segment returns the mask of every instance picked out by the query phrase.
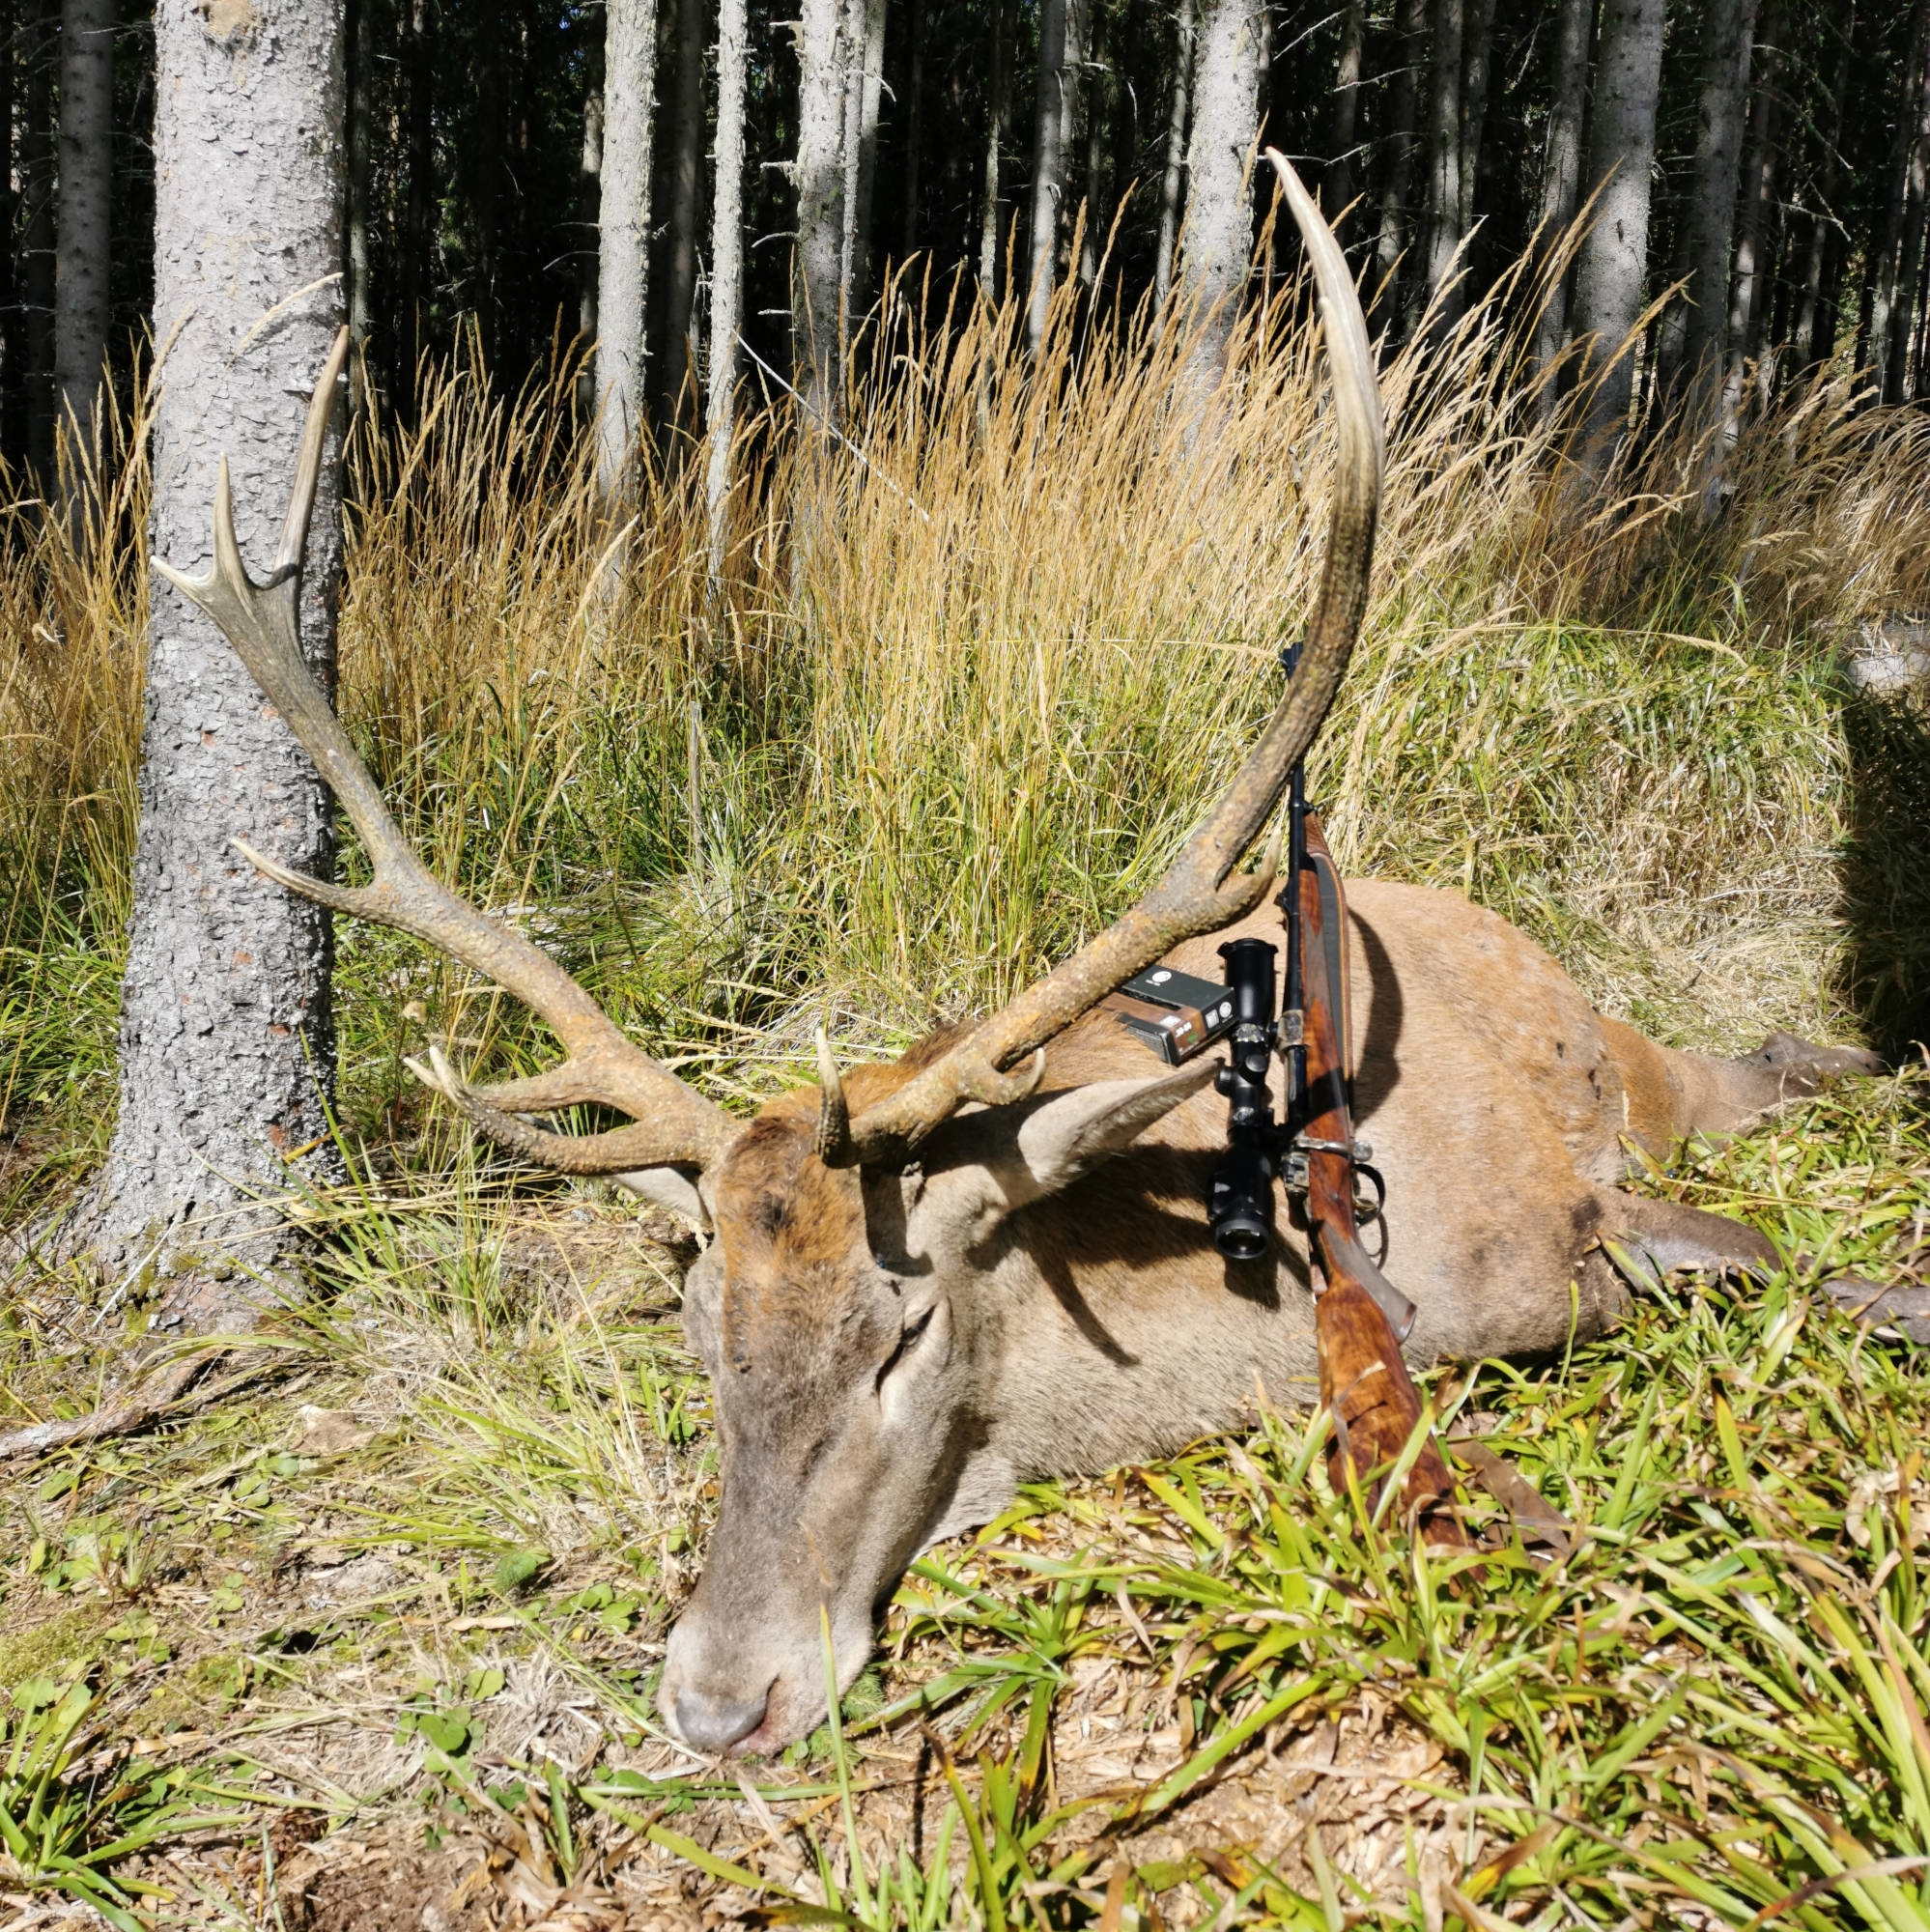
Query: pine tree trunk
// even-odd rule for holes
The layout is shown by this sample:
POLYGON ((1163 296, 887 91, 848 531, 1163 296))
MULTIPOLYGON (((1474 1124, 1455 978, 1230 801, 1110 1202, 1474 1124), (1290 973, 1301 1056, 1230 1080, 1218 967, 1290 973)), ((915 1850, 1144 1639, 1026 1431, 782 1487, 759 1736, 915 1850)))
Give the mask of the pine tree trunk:
MULTIPOLYGON (((238 837, 293 869, 327 876, 334 858, 327 788, 213 624, 158 582, 153 589, 132 915, 122 998, 119 1116, 103 1178, 97 1238, 124 1271, 169 1256, 240 1254, 259 1265, 279 1248, 274 1208, 249 1199, 330 1171, 327 1104, 334 1073, 328 914, 265 880, 231 846, 238 837)), ((344 185, 341 0, 257 0, 245 11, 163 0, 156 7, 156 340, 172 344, 154 421, 153 554, 198 573, 212 554, 212 508, 221 457, 232 467, 236 530, 251 568, 265 575, 272 557, 308 403, 300 384, 320 369, 339 322, 344 185)), ((337 443, 324 465, 309 539, 300 618, 302 650, 326 690, 332 688, 340 536, 337 443)))
MULTIPOLYGON (((498 273, 498 224, 499 178, 504 163, 502 115, 506 34, 478 37, 472 46, 467 122, 459 157, 459 185, 467 202, 473 269, 467 302, 486 358, 494 360, 503 302, 498 273)), ((638 0, 618 0, 618 5, 636 5, 638 0)))
POLYGON ((1085 212, 1080 265, 1081 283, 1090 290, 1095 285, 1109 219, 1107 174, 1110 90, 1103 0, 1088 0, 1089 10, 1085 74, 1081 92, 1084 114, 1084 192, 1085 212))
POLYGON ((841 263, 845 293, 847 337, 869 305, 872 242, 872 209, 881 107, 885 30, 885 0, 848 0, 852 57, 847 69, 845 114, 845 151, 846 176, 841 263))
POLYGON ((91 447, 97 402, 103 377, 109 316, 110 214, 112 176, 114 0, 63 0, 59 191, 55 334, 56 371, 63 425, 80 452, 91 447))
POLYGON ((1626 429, 1632 391, 1634 332, 1644 305, 1656 119, 1665 9, 1664 0, 1604 0, 1586 177, 1597 195, 1594 220, 1576 260, 1575 332, 1589 341, 1585 366, 1598 380, 1589 413, 1587 465, 1595 475, 1617 451, 1626 429))
POLYGON ((1673 391, 1686 375, 1688 409, 1692 420, 1705 421, 1717 404, 1728 352, 1728 299, 1757 0, 1709 0, 1703 22, 1696 152, 1684 234, 1685 293, 1671 307, 1673 327, 1661 376, 1664 391, 1673 391))
POLYGON ((1898 405, 1908 399, 1907 375, 1925 230, 1926 193, 1930 191, 1930 53, 1927 49, 1915 103, 1914 132, 1905 183, 1905 211, 1898 260, 1897 294, 1890 312, 1887 350, 1884 371, 1884 398, 1898 405))
POLYGON ((1491 82, 1496 0, 1469 0, 1464 38, 1462 94, 1462 191, 1461 227, 1463 237, 1471 233, 1478 218, 1477 193, 1491 82))
MULTIPOLYGON (((1537 220, 1541 250, 1551 256, 1576 216, 1581 167, 1583 120, 1586 103, 1594 0, 1558 0, 1547 136, 1537 220)), ((1546 370, 1560 355, 1567 343, 1567 273, 1551 273, 1536 322, 1535 352, 1537 365, 1546 370)), ((1544 409, 1552 409, 1555 399, 1551 384, 1543 388, 1544 409)))
POLYGON ((1925 260, 1918 290, 1919 314, 1916 337, 1913 380, 1910 392, 1913 399, 1920 402, 1930 395, 1930 250, 1926 250, 1925 260))
POLYGON ((747 0, 719 0, 718 99, 711 244, 709 377, 705 423, 708 445, 706 489, 711 583, 714 597, 724 568, 736 379, 736 353, 743 309, 742 211, 747 52, 747 0))
POLYGON ((1040 0, 1039 49, 1035 122, 1027 309, 1027 340, 1030 353, 1036 357, 1042 343, 1054 282, 1061 212, 1064 197, 1064 120, 1067 10, 1068 0, 1040 0))
POLYGON ((1399 0, 1395 54, 1397 69, 1391 92, 1376 256, 1377 290, 1369 318, 1374 321, 1391 320, 1399 314, 1398 294, 1406 253, 1414 240, 1410 230, 1414 166, 1418 149, 1419 75, 1425 58, 1424 40, 1428 24, 1427 0, 1399 0))
POLYGON ((1428 239, 1424 301, 1435 307, 1441 327, 1451 326, 1458 305, 1442 293, 1455 269, 1462 234, 1462 87, 1464 31, 1464 0, 1432 0, 1432 44, 1428 124, 1428 239))
POLYGON ((1118 54, 1112 83, 1109 107, 1112 134, 1111 177, 1116 213, 1128 185, 1132 192, 1131 211, 1136 217, 1149 208, 1156 214, 1158 182, 1148 178, 1144 162, 1142 109, 1158 105, 1157 91, 1149 86, 1142 101, 1139 80, 1149 80, 1156 62, 1148 55, 1152 39, 1149 31, 1165 23, 1129 0, 1115 11, 1118 54))
POLYGON ((1897 270, 1907 208, 1908 184, 1916 128, 1916 107, 1930 48, 1930 0, 1918 0, 1899 88, 1887 163, 1883 178, 1883 200, 1867 269, 1865 294, 1870 320, 1859 343, 1859 360, 1871 367, 1880 386, 1886 376, 1892 314, 1898 295, 1897 270))
POLYGON ((598 345, 598 481, 605 497, 614 502, 626 497, 639 439, 647 416, 645 325, 651 217, 650 204, 657 15, 655 0, 606 0, 604 128, 599 211, 598 345))
POLYGON ((1199 11, 1192 122, 1186 163, 1188 187, 1183 264, 1185 286, 1197 297, 1211 332, 1223 344, 1235 320, 1252 257, 1252 215, 1247 189, 1258 128, 1263 0, 1206 0, 1199 11))
MULTIPOLYGON (((597 339, 599 261, 597 251, 586 246, 578 250, 578 346, 582 358, 576 381, 576 401, 581 421, 594 423, 597 410, 595 344, 597 339)), ((597 74, 585 88, 582 118, 582 137, 579 157, 580 206, 587 211, 599 206, 603 143, 603 98, 599 65, 597 74)), ((582 225, 593 235, 595 226, 587 221, 582 225)))
POLYGON ((18 198, 14 186, 15 84, 20 38, 18 9, 13 0, 0 0, 0 461, 14 467, 22 451, 24 440, 24 397, 20 382, 25 355, 24 314, 21 307, 16 242, 18 198))
POLYGON ((1721 393, 1726 440, 1734 440, 1742 409, 1746 365, 1755 348, 1761 310, 1766 306, 1768 217, 1774 203, 1783 13, 1779 0, 1769 0, 1762 13, 1762 32, 1741 178, 1741 202, 1737 216, 1733 274, 1729 285, 1726 358, 1721 393))
MULTIPOLYGON (((899 259, 908 260, 918 247, 922 143, 923 72, 925 23, 924 0, 909 0, 908 43, 904 105, 905 123, 905 154, 902 182, 902 217, 899 259)), ((989 10, 996 15, 1000 7, 996 4, 989 10)))
POLYGON ((1178 0, 1167 134, 1159 205, 1159 223, 1155 273, 1155 299, 1163 307, 1171 288, 1179 226, 1194 52, 1195 25, 1194 0, 1178 0))
POLYGON ((1064 189, 1059 201, 1059 239, 1054 264, 1055 282, 1066 271, 1076 271, 1079 265, 1072 260, 1073 240, 1082 211, 1083 156, 1082 136, 1086 118, 1087 66, 1093 0, 1066 0, 1064 59, 1060 96, 1060 151, 1064 189))
POLYGON ((706 119, 703 93, 707 18, 705 0, 675 0, 675 46, 671 49, 673 84, 667 175, 667 233, 664 261, 664 341, 661 392, 665 424, 692 425, 699 415, 690 349, 696 280, 697 241, 702 200, 702 165, 706 119))
POLYGON ((1850 72, 1850 56, 1856 22, 1856 9, 1853 5, 1843 28, 1824 120, 1821 155, 1812 195, 1813 202, 1800 303, 1792 340, 1792 360, 1797 371, 1808 371, 1827 358, 1828 351, 1819 347, 1825 281, 1838 168, 1838 156, 1850 72))
POLYGON ((799 213, 793 282, 794 379, 796 385, 829 420, 835 417, 838 404, 837 374, 842 367, 844 304, 842 284, 844 157, 845 41, 842 0, 802 0, 797 43, 800 65, 798 126, 795 172, 799 213))
POLYGON ((29 22, 26 51, 25 123, 21 132, 19 162, 25 209, 21 241, 21 276, 27 346, 25 373, 28 464, 48 492, 54 485, 54 430, 56 421, 54 168, 54 65, 58 52, 59 0, 39 0, 29 22))
POLYGON ((359 414, 363 407, 364 355, 371 327, 371 231, 372 210, 371 153, 375 51, 370 0, 345 0, 344 34, 347 85, 346 164, 347 174, 347 240, 345 269, 346 306, 352 341, 350 375, 352 414, 359 414))
POLYGON ((1366 17, 1365 0, 1348 0, 1342 17, 1340 46, 1329 137, 1329 157, 1322 177, 1321 189, 1325 214, 1339 235, 1341 216, 1355 199, 1354 151, 1356 147, 1366 17))
POLYGON ((401 0, 407 22, 404 46, 406 183, 400 255, 402 327, 393 395, 414 396, 418 367, 425 343, 426 311, 431 301, 435 251, 437 196, 433 134, 433 90, 435 29, 433 0, 401 0))
POLYGON ((996 299, 998 292, 998 268, 1001 243, 1001 151, 1008 109, 1009 47, 1006 0, 991 0, 987 10, 990 31, 990 57, 985 141, 981 174, 981 201, 979 268, 979 285, 986 299, 996 299))

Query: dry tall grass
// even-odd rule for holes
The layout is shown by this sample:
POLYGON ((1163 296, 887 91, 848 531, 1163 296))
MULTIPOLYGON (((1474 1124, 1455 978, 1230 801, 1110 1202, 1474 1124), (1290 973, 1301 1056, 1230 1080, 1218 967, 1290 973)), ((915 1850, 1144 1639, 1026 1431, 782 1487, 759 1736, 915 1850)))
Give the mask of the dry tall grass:
MULTIPOLYGON (((1203 386, 1194 332, 1175 314, 1081 319, 1064 302, 1038 365, 1025 363, 1010 305, 926 332, 894 294, 837 446, 778 405, 746 429, 727 572, 713 595, 696 464, 647 478, 635 524, 608 528, 570 411, 571 372, 507 400, 473 357, 430 379, 418 428, 364 421, 353 442, 342 707, 409 827, 441 867, 494 905, 527 908, 641 1034, 732 1087, 762 1082, 829 1001, 856 1037, 881 1044, 1036 973, 1152 876, 1278 689, 1272 658, 1312 600, 1328 453, 1324 370, 1302 290, 1291 286, 1239 337, 1231 374, 1203 386)), ((1922 424, 1852 410, 1848 384, 1826 380, 1744 435, 1725 515, 1699 520, 1700 450, 1664 437, 1605 500, 1579 500, 1558 455, 1567 424, 1535 406, 1516 337, 1481 311, 1443 349, 1408 351, 1387 372, 1391 461, 1376 593, 1358 663, 1318 757, 1315 786, 1347 864, 1465 888, 1547 939, 1604 1004, 1680 1040, 1729 1040, 1767 1021, 1829 1032, 1855 1026, 1859 984, 1915 978, 1923 871, 1872 812, 1837 666, 1858 622, 1930 597, 1922 424)), ((102 1118, 132 827, 146 578, 141 464, 122 461, 101 541, 76 554, 33 505, 10 511, 0 586, 0 845, 8 869, 0 1094, 10 1119, 86 1088, 69 1122, 102 1118)), ((525 1033, 445 1008, 454 984, 389 936, 355 933, 344 947, 345 1064, 357 1106, 399 1094, 399 994, 412 984, 472 1052, 525 1033)))

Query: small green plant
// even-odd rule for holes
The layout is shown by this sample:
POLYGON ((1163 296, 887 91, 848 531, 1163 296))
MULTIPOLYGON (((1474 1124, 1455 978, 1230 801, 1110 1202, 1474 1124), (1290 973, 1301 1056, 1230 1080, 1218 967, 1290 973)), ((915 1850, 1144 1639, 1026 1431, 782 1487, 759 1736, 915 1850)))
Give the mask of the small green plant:
POLYGON ((144 1932, 133 1909, 140 1895, 158 1895, 157 1889, 135 1880, 116 1881, 113 1866, 168 1836, 239 1821, 240 1813, 215 1814, 196 1808, 191 1782, 179 1770, 135 1769, 100 1721, 96 1694, 84 1679, 36 1678, 14 1688, 8 1712, 0 1713, 0 1742, 7 1753, 0 1778, 0 1885, 31 1892, 60 1893, 93 1908, 122 1932, 144 1932))

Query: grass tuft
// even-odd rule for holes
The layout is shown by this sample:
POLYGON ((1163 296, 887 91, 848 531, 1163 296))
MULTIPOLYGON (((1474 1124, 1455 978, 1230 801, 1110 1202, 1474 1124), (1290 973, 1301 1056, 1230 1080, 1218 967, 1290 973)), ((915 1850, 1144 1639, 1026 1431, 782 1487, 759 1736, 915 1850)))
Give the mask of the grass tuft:
MULTIPOLYGON (((256 1384, 145 1438, 65 1448, 0 1490, 0 1693, 13 1696, 1 1804, 47 1826, 3 1874, 11 1888, 65 1882, 160 1923, 262 1923, 270 1901, 353 1899, 365 1847, 397 1897, 514 1896, 533 1916, 618 1896, 647 1923, 752 1907, 776 1923, 1162 1925, 1930 1926, 1930 1379, 1907 1349, 1852 1328, 1797 1274, 1736 1294, 1668 1284, 1604 1343, 1433 1377, 1436 1412, 1509 1457, 1581 1530, 1553 1562, 1506 1537, 1479 1569, 1439 1563, 1325 1482, 1320 1419, 1278 1412, 1154 1466, 1028 1490, 1002 1521, 918 1563, 839 1720, 772 1766, 701 1765, 662 1735, 652 1686, 718 1495, 705 1388, 676 1328, 680 1237, 591 1187, 530 1184, 477 1157, 402 1068, 429 1034, 496 1071, 540 1061, 542 1030, 488 989, 393 935, 351 927, 337 963, 350 1183, 291 1204, 316 1239, 314 1291, 255 1339, 256 1384), (66 1743, 52 1737, 43 1684, 87 1706, 66 1743), (190 1792, 245 1821, 191 1831, 190 1792)), ((1036 366, 1017 355, 1009 309, 924 338, 894 298, 845 419, 866 461, 823 448, 777 407, 745 433, 724 578, 713 592, 696 466, 652 472, 620 531, 601 518, 568 374, 509 399, 472 357, 440 374, 413 429, 368 417, 352 438, 341 708, 401 818, 439 871, 556 950, 639 1038, 734 1106, 800 1076, 827 1008, 846 1049, 882 1051, 1024 980, 1129 901, 1157 871, 1278 690, 1272 657, 1311 602, 1328 443, 1320 359, 1300 289, 1290 286, 1209 392, 1184 328, 1151 314, 1056 326, 1036 366)), ((1827 380, 1744 433, 1719 518, 1700 515, 1701 453, 1665 439, 1602 500, 1577 499, 1512 341, 1481 317, 1386 372, 1392 436, 1381 561, 1360 655, 1318 756, 1315 788, 1348 867, 1462 889, 1544 940, 1601 1006, 1680 1045, 1737 1046, 1768 1027, 1898 1041, 1919 1029, 1930 903, 1921 711, 1853 696, 1842 668, 1865 622, 1930 605, 1922 422, 1867 411, 1827 380)), ((82 551, 24 503, 0 526, 0 1223, 15 1224, 97 1161, 111 1123, 115 995, 135 815, 147 489, 140 420, 122 423, 98 538, 82 551)), ((1643 1185, 1749 1221, 1820 1263, 1888 1279, 1930 1254, 1930 1089, 1910 1071, 1811 1103, 1726 1146, 1687 1148, 1643 1185)), ((64 1279, 19 1268, 0 1295, 0 1422, 76 1411, 94 1397, 104 1330, 64 1279)))

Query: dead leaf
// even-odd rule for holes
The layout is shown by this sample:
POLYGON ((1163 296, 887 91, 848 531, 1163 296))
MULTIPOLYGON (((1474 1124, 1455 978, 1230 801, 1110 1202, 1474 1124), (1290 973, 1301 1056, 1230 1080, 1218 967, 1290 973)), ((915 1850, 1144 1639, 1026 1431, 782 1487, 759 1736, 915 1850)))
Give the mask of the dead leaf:
POLYGON ((351 1410, 326 1408, 304 1404, 298 1408, 291 1446, 298 1454, 320 1457, 335 1457, 364 1447, 375 1438, 375 1431, 362 1425, 351 1410))

